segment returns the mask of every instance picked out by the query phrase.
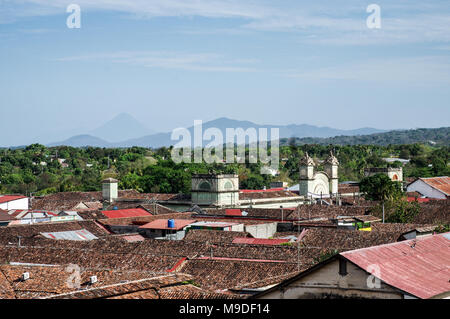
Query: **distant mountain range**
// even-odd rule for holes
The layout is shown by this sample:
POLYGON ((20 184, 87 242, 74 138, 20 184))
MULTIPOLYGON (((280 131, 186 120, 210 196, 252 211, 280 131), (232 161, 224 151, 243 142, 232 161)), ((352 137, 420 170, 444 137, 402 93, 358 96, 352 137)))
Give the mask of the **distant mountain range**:
MULTIPOLYGON (((129 136, 136 136, 139 132, 143 132, 147 129, 132 117, 126 114, 122 114, 87 135, 81 135, 75 136, 63 141, 49 144, 48 146, 58 146, 63 145, 77 147, 87 146, 102 147, 129 147, 136 146, 157 148, 176 144, 179 142, 171 140, 171 132, 165 133, 146 134, 141 137, 135 138, 129 138, 129 136), (124 138, 121 141, 120 137, 124 138)), ((203 131, 209 128, 218 128, 225 138, 227 128, 241 128, 245 130, 249 128, 267 128, 270 135, 270 128, 279 128, 280 138, 289 138, 293 137, 300 138, 308 137, 321 138, 326 138, 343 135, 349 136, 364 135, 385 132, 385 131, 373 128, 363 128, 352 130, 343 130, 326 127, 321 127, 304 124, 297 125, 293 124, 283 126, 277 125, 261 125, 246 121, 242 121, 225 118, 220 118, 207 122, 203 123, 203 131)), ((194 126, 187 128, 193 137, 194 131, 194 126)))
POLYGON ((432 145, 442 146, 440 145, 450 146, 450 127, 444 127, 440 128, 430 128, 432 129, 423 128, 411 130, 397 130, 381 133, 366 135, 344 136, 338 136, 327 138, 314 138, 310 137, 302 138, 286 138, 280 140, 280 145, 289 145, 316 144, 327 145, 331 144, 338 145, 377 145, 402 144, 425 143, 432 145))

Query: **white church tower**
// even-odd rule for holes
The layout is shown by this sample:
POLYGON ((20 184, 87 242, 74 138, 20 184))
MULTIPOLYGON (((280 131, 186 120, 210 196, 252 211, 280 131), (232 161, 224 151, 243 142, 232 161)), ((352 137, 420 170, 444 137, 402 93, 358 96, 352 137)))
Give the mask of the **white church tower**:
POLYGON ((314 182, 314 168, 315 164, 313 160, 308 154, 307 152, 306 152, 304 157, 300 160, 299 164, 300 174, 299 191, 299 195, 304 196, 308 196, 308 192, 312 191, 314 182))
POLYGON ((329 156, 326 160, 324 166, 325 172, 328 176, 330 180, 329 182, 330 184, 330 193, 335 194, 339 193, 338 192, 338 170, 339 162, 335 156, 333 154, 331 150, 329 156))

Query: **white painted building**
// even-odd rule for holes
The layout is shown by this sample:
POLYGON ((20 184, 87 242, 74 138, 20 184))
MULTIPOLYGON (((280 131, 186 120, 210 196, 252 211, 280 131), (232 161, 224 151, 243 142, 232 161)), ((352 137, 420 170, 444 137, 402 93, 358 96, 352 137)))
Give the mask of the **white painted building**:
POLYGON ((300 173, 299 194, 302 196, 312 196, 314 197, 329 196, 329 194, 338 194, 338 169, 339 163, 336 157, 330 152, 329 157, 325 160, 324 167, 325 171, 315 171, 315 164, 312 158, 306 153, 304 158, 300 159, 300 173))

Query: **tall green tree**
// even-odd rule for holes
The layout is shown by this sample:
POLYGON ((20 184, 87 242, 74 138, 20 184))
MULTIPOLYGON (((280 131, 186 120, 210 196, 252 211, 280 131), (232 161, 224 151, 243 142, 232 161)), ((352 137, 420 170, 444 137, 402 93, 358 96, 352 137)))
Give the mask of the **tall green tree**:
POLYGON ((366 199, 370 200, 381 201, 383 210, 383 224, 385 220, 385 205, 386 201, 394 201, 400 199, 402 195, 401 183, 392 181, 387 175, 380 173, 367 177, 363 178, 360 183, 360 191, 364 193, 366 199))

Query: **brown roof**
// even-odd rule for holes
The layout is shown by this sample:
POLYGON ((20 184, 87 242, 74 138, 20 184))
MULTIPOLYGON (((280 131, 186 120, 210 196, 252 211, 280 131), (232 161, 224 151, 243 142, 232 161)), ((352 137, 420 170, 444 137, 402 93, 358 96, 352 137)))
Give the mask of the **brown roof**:
POLYGON ((242 298, 241 296, 232 294, 228 294, 212 292, 202 289, 193 285, 179 285, 162 288, 158 291, 161 299, 238 299, 242 298))
POLYGON ((287 190, 279 190, 275 191, 265 190, 267 191, 255 192, 240 192, 239 194, 239 198, 240 200, 261 199, 278 198, 289 197, 298 197, 299 195, 287 190))
MULTIPOLYGON (((155 276, 155 273, 142 271, 123 271, 103 269, 104 270, 98 270, 79 268, 80 274, 79 288, 76 285, 74 274, 75 268, 71 265, 28 265, 0 265, 0 272, 5 278, 3 282, 8 285, 13 292, 16 298, 34 298, 52 296, 75 291, 79 289, 86 289, 98 288, 107 285, 112 285, 124 282, 140 280, 155 276), (22 274, 26 272, 30 275, 28 280, 22 280, 22 274), (89 281, 92 275, 97 277, 97 282, 92 284, 89 281)), ((13 294, 8 297, 13 299, 13 294)))
POLYGON ((372 231, 369 232, 365 231, 340 229, 322 228, 311 228, 309 229, 305 229, 301 238, 300 245, 304 247, 308 247, 333 249, 339 251, 343 251, 362 248, 377 245, 396 242, 404 231, 399 229, 381 230, 376 228, 372 231))
POLYGON ((366 211, 368 211, 368 207, 358 206, 354 206, 318 205, 299 205, 295 211, 288 217, 294 220, 299 218, 305 220, 316 218, 336 218, 339 216, 356 216, 365 215, 366 211))
POLYGON ((0 227, 0 243, 16 242, 19 235, 23 238, 38 236, 41 233, 49 232, 72 231, 85 229, 94 235, 99 238, 104 237, 110 234, 104 227, 94 221, 70 221, 66 222, 41 223, 37 224, 21 224, 4 227, 0 227))
POLYGON ((157 291, 162 287, 176 284, 180 284, 184 281, 188 280, 192 277, 184 274, 160 274, 162 275, 125 282, 106 285, 79 291, 75 291, 64 294, 55 295, 50 297, 52 299, 97 299, 101 298, 122 299, 142 299, 143 297, 147 299, 158 299, 158 295, 157 291))
POLYGON ((252 237, 249 233, 246 232, 228 231, 210 230, 190 229, 186 235, 183 240, 186 241, 190 241, 208 243, 227 243, 231 244, 234 239, 238 237, 252 237))
MULTIPOLYGON (((284 274, 295 273, 298 269, 298 263, 263 262, 230 260, 193 259, 186 262, 179 271, 192 275, 195 283, 206 289, 215 290, 223 290, 235 288, 239 286, 247 286, 252 283, 255 283, 252 288, 262 287, 258 282, 274 277, 274 283, 278 283, 278 277, 284 274)), ((303 269, 308 268, 311 264, 307 263, 302 266, 303 269)), ((263 285, 268 285, 265 281, 263 285)))

